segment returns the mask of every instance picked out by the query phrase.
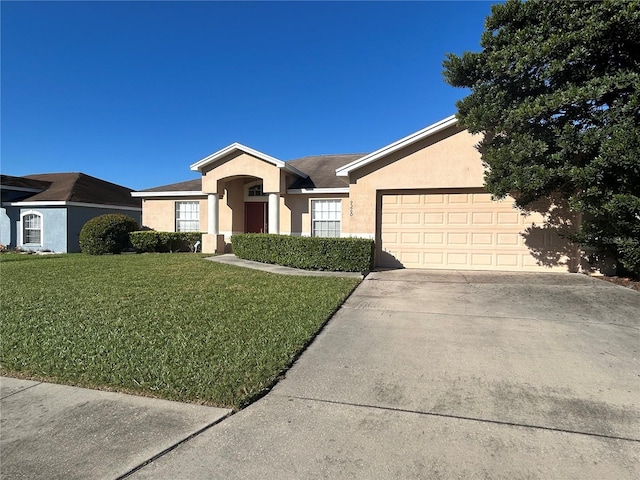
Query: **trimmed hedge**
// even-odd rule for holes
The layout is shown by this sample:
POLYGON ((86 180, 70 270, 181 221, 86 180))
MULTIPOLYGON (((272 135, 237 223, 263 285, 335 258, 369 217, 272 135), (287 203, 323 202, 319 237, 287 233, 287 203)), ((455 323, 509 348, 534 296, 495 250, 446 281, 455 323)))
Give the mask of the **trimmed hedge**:
POLYGON ((194 244, 202 239, 202 232, 161 232, 150 230, 145 231, 137 231, 131 232, 130 237, 131 243, 136 250, 140 252, 168 252, 193 251, 194 244))
POLYGON ((232 236, 231 241, 234 254, 239 258, 309 270, 347 271, 352 272, 368 272, 373 268, 374 250, 374 244, 373 240, 358 238, 297 237, 285 235, 263 234, 241 234, 232 236))
POLYGON ((137 222, 132 218, 123 214, 105 214, 93 218, 86 222, 80 231, 79 242, 82 252, 93 255, 113 254, 117 254, 131 247, 129 233, 139 228, 137 222))

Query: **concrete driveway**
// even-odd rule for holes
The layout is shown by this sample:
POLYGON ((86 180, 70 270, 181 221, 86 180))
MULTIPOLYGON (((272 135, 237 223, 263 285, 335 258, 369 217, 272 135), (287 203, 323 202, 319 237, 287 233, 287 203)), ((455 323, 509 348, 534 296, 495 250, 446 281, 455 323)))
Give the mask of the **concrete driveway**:
POLYGON ((3 378, 1 478, 242 479, 475 479, 640 479, 640 293, 576 274, 528 274, 400 270, 370 274, 272 392, 244 410, 217 423, 227 414, 225 410, 3 378))
POLYGON ((640 293, 577 274, 527 274, 401 270, 370 274, 276 388, 261 400, 133 473, 133 479, 389 479, 393 478, 590 479, 640 479, 640 356, 640 293))

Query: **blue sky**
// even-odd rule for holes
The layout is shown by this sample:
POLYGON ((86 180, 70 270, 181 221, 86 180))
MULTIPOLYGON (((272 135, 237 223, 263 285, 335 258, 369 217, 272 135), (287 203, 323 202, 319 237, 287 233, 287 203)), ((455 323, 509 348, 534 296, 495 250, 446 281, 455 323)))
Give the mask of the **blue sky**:
POLYGON ((442 62, 447 52, 478 51, 484 19, 490 12, 491 2, 139 2, 1 2, 1 172, 10 175, 58 172, 82 172, 135 189, 143 189, 197 177, 189 165, 236 141, 283 160, 328 153, 368 153, 456 112, 455 101, 468 93, 449 86, 442 79, 442 62))

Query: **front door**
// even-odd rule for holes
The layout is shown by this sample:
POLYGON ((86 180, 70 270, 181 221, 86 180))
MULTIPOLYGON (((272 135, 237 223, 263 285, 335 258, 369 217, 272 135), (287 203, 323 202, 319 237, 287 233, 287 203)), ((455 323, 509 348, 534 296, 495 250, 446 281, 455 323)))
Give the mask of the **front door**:
POLYGON ((268 217, 268 204, 265 202, 245 202, 245 233, 267 233, 268 231, 267 221, 268 217))

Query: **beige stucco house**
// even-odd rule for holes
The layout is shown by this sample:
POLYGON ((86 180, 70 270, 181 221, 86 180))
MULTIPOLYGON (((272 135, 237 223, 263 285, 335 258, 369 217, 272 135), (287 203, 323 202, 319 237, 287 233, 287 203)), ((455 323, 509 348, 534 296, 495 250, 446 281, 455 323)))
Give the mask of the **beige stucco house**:
MULTIPOLYGON (((312 156, 286 162, 237 143, 228 146, 191 165, 191 170, 201 173, 198 179, 132 193, 143 200, 143 225, 162 231, 189 230, 204 231, 202 249, 204 253, 229 252, 231 235, 246 232, 261 232, 292 235, 358 237, 373 238, 376 243, 376 266, 383 267, 533 271, 578 269, 579 253, 557 235, 556 229, 543 225, 544 215, 539 213, 524 216, 513 207, 513 200, 494 201, 483 188, 483 164, 475 146, 479 139, 457 125, 456 118, 451 116, 369 154, 312 156)), ((571 222, 563 219, 561 225, 571 227, 571 222)))

